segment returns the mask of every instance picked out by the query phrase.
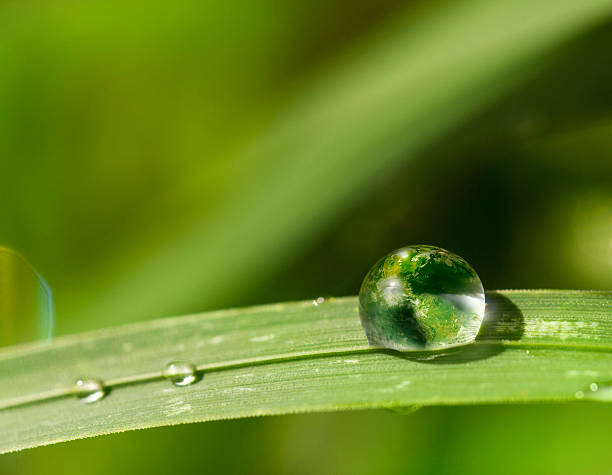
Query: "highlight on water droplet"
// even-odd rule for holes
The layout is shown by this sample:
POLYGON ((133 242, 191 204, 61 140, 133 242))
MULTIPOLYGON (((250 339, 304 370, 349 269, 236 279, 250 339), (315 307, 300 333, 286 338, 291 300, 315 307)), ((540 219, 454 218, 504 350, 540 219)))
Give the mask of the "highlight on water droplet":
POLYGON ((31 341, 51 338, 54 324, 54 309, 52 292, 43 278, 20 253, 0 245, 0 346, 9 345, 31 341))
POLYGON ((441 248, 425 245, 414 245, 397 250, 380 259, 369 271, 364 279, 359 294, 359 308, 362 325, 370 344, 401 351, 436 350, 474 342, 484 318, 485 306, 485 296, 482 284, 477 274, 463 258, 441 248))
POLYGON ((75 381, 73 388, 73 394, 79 398, 83 403, 94 403, 104 398, 107 394, 107 390, 104 385, 100 380, 89 378, 80 378, 75 381))
POLYGON ((201 378, 195 366, 183 360, 176 360, 168 363, 163 370, 163 377, 169 380, 176 386, 183 387, 195 383, 201 378))

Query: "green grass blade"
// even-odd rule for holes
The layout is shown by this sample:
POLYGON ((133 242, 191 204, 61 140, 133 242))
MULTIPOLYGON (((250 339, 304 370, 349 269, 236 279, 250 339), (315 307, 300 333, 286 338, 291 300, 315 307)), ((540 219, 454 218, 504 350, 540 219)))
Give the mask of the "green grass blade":
POLYGON ((488 292, 486 321, 475 344, 437 357, 431 353, 404 354, 369 348, 361 328, 355 297, 333 299, 315 307, 312 302, 287 303, 158 320, 60 338, 50 344, 34 344, 5 348, 0 353, 0 453, 69 440, 134 429, 201 421, 302 412, 435 405, 523 402, 571 401, 589 392, 590 384, 612 381, 612 291, 525 291, 488 292), (42 400, 46 396, 68 393, 75 378, 85 375, 100 378, 111 386, 108 396, 95 404, 85 405, 70 395, 42 400), (189 387, 175 387, 158 376, 168 360, 185 359, 203 370, 203 379, 189 387))

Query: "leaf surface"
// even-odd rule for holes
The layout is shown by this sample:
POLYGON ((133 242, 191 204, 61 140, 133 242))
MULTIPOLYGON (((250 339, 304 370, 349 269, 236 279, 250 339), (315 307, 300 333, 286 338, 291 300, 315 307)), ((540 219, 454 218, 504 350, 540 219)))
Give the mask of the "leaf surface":
POLYGON ((369 347, 360 324, 356 297, 332 299, 316 306, 310 301, 221 311, 158 320, 63 337, 50 344, 34 344, 5 348, 0 353, 0 451, 5 452, 74 439, 128 430, 201 421, 304 412, 375 408, 403 408, 412 406, 522 402, 572 401, 590 395, 592 382, 599 383, 598 399, 608 401, 606 381, 612 381, 612 291, 489 291, 485 321, 475 344, 441 353, 401 353, 369 347), (180 358, 194 364, 202 371, 202 379, 189 387, 175 387, 160 376, 165 363, 180 358), (69 394, 74 381, 83 375, 104 380, 110 389, 106 397, 95 404, 84 404, 69 394))

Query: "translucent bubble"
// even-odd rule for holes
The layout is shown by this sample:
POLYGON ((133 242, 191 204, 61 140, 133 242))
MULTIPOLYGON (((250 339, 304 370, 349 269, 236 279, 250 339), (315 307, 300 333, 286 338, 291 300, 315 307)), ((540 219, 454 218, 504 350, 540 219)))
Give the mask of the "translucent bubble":
POLYGON ((3 346, 42 339, 48 339, 52 336, 54 320, 54 310, 52 292, 44 280, 21 254, 5 247, 0 246, 0 346, 3 346))
POLYGON ((477 335, 484 317, 485 297, 482 284, 478 276, 464 259, 448 251, 433 246, 417 245, 400 249, 389 254, 377 262, 365 277, 359 295, 361 321, 370 344, 402 351, 436 349, 472 343, 477 335))

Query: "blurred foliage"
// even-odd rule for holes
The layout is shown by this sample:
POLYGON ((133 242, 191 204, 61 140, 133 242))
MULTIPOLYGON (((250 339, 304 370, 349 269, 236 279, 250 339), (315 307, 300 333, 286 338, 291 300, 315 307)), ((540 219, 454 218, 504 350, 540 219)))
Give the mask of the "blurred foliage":
MULTIPOLYGON (((304 2, 162 2, 117 1, 76 3, 60 0, 53 2, 2 2, 0 15, 0 243, 20 250, 45 275, 57 298, 58 330, 63 333, 147 318, 220 307, 356 293, 363 274, 375 260, 394 248, 417 242, 443 246, 463 256, 478 270, 486 288, 529 287, 609 289, 612 276, 612 63, 608 60, 612 34, 608 2, 534 2, 511 8, 512 2, 350 2, 343 0, 304 2), (533 45, 533 36, 526 35, 512 48, 494 50, 497 35, 506 25, 531 25, 543 18, 565 18, 565 23, 601 11, 600 19, 569 39, 475 87, 454 109, 443 104, 444 94, 467 77, 461 65, 484 68, 533 45), (388 79, 392 93, 394 73, 371 55, 378 50, 389 58, 409 45, 423 68, 448 62, 458 66, 438 81, 421 80, 431 86, 429 97, 419 89, 369 110, 378 90, 353 107, 352 99, 375 78, 388 79), (403 123, 396 117, 427 99, 443 101, 431 123, 403 123), (332 159, 307 140, 312 130, 324 137, 332 159), (457 56, 471 40, 477 50, 496 52, 477 58, 457 56), (293 133, 308 150, 291 148, 293 133), (316 104, 336 106, 318 117, 316 104), (416 148, 410 141, 413 134, 423 138, 416 148), (383 133, 395 123, 396 135, 383 133), (469 18, 464 29, 454 21, 469 18), (254 147, 266 153, 245 153, 254 147), (413 45, 411 34, 423 42, 413 45)), ((283 417, 148 431, 36 450, 0 459, 2 473, 82 472, 84 466, 92 473, 214 468, 241 471, 247 466, 262 473, 390 473, 403 470, 452 473, 460 460, 474 473, 496 471, 547 473, 603 472, 612 461, 605 447, 612 415, 608 406, 534 408, 433 408, 405 417, 382 413, 283 417)), ((553 23, 542 21, 537 33, 545 35, 553 23)), ((410 74, 410 62, 395 71, 410 74)))
POLYGON ((133 432, 96 439, 77 441, 14 455, 6 455, 1 459, 7 473, 82 473, 85 468, 92 474, 125 473, 167 473, 202 472, 283 474, 331 473, 340 475, 394 473, 447 474, 464 473, 512 475, 519 473, 549 474, 572 473, 608 473, 610 464, 609 437, 603 428, 610 419, 602 420, 603 407, 583 404, 572 406, 439 407, 423 409, 405 417, 388 411, 300 415, 206 423, 133 432))
POLYGON ((54 313, 52 292, 42 277, 36 272, 28 261, 20 254, 10 249, 0 246, 0 346, 6 346, 40 339, 46 341, 53 337, 53 327, 54 313))

